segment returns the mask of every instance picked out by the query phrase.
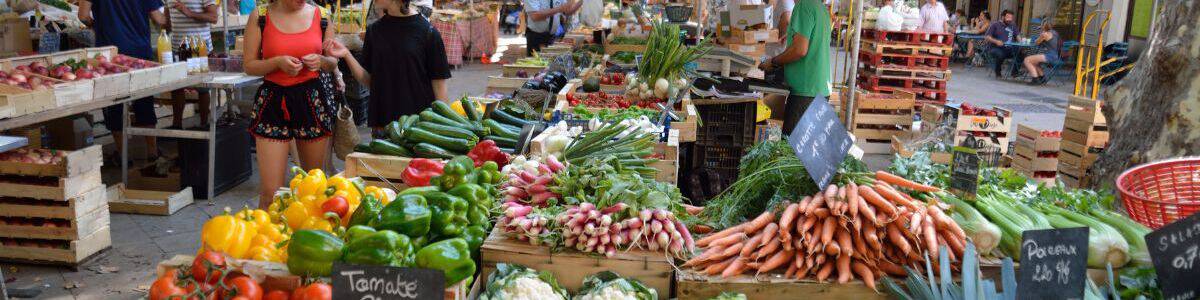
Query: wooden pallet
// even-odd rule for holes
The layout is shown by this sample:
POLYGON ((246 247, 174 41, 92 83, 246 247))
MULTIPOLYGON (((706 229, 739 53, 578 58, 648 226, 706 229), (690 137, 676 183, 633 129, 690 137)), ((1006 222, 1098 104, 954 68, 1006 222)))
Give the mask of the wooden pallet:
POLYGON ((833 282, 819 282, 812 280, 785 279, 779 274, 747 275, 740 275, 728 278, 722 278, 718 276, 709 276, 690 270, 680 270, 677 276, 678 280, 675 291, 679 300, 696 300, 709 299, 715 297, 723 292, 733 292, 745 294, 747 299, 844 299, 866 300, 883 299, 889 299, 886 294, 876 292, 858 280, 844 284, 833 282))
MULTIPOLYGON (((111 235, 109 226, 104 226, 84 238, 73 241, 59 241, 66 247, 60 248, 32 247, 23 245, 19 242, 15 246, 8 243, 0 243, 0 260, 28 263, 76 266, 81 265, 105 249, 111 247, 111 235)), ((17 241, 25 241, 19 238, 17 241)))
POLYGON ((861 49, 859 53, 859 58, 862 63, 872 65, 892 64, 907 67, 929 67, 937 69, 949 69, 949 57, 936 55, 914 54, 903 54, 875 52, 874 49, 861 49))
POLYGON ((99 169, 102 164, 102 153, 100 145, 95 145, 74 151, 68 151, 62 162, 58 164, 39 164, 8 161, 0 161, 0 174, 57 177, 71 177, 83 174, 88 171, 99 169))
POLYGON ((348 177, 383 178, 398 182, 404 170, 412 160, 412 158, 364 153, 359 152, 355 152, 348 155, 345 160, 345 166, 344 175, 348 177))
POLYGON ((190 186, 178 192, 171 192, 144 190, 127 189, 122 183, 109 187, 107 191, 108 205, 111 212, 136 214, 157 215, 171 215, 194 202, 193 194, 190 186))
POLYGON ((648 287, 656 290, 658 295, 670 295, 670 287, 674 277, 674 268, 671 261, 661 253, 635 249, 627 251, 619 251, 612 257, 583 253, 570 249, 559 252, 551 252, 549 247, 533 245, 503 236, 498 227, 488 236, 480 250, 482 260, 481 269, 483 275, 495 272, 497 263, 520 264, 537 270, 550 272, 564 288, 573 293, 578 292, 586 276, 603 271, 615 271, 620 273, 623 277, 637 279, 648 287))
POLYGON ((105 189, 100 186, 80 196, 63 202, 48 200, 37 200, 5 199, 0 201, 0 218, 9 217, 23 218, 28 222, 30 218, 42 221, 68 221, 66 226, 44 226, 4 224, 0 224, 0 237, 40 239, 69 240, 75 240, 90 234, 96 230, 109 224, 109 215, 105 200, 105 189))
POLYGON ((924 81, 946 81, 950 80, 951 74, 951 70, 931 67, 916 66, 910 67, 896 64, 884 63, 879 64, 865 64, 860 67, 860 74, 865 75, 872 75, 880 80, 885 79, 914 80, 919 81, 915 84, 920 84, 931 87, 936 87, 938 86, 924 81))
POLYGON ((50 185, 25 184, 9 182, 0 182, 0 196, 41 199, 48 200, 66 200, 80 195, 96 187, 102 186, 101 180, 101 174, 99 169, 95 169, 78 176, 65 178, 43 177, 37 177, 41 180, 52 181, 50 185))
MULTIPOLYGON (((948 78, 944 79, 931 77, 919 77, 892 75, 883 75, 872 73, 859 73, 859 81, 862 89, 873 91, 878 91, 879 88, 890 88, 907 91, 914 93, 923 92, 945 92, 947 87, 947 82, 948 78), (896 76, 894 77, 885 77, 887 76, 896 76)), ((907 72, 901 70, 893 71, 894 72, 907 72)))
POLYGON ((925 55, 944 56, 949 57, 954 49, 950 46, 922 45, 892 42, 882 42, 874 40, 864 39, 861 42, 860 49, 868 49, 873 52, 880 53, 900 54, 909 55, 925 55))
POLYGON ((862 28, 862 40, 872 40, 886 42, 895 42, 922 45, 945 46, 953 46, 954 40, 954 33, 941 33, 913 31, 890 31, 871 28, 862 28))

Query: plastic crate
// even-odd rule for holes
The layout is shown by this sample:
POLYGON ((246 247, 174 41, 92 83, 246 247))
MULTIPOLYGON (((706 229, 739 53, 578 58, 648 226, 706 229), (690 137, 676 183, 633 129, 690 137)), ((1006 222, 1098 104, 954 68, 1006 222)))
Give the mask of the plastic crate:
POLYGON ((701 170, 710 170, 715 172, 719 175, 721 186, 726 187, 732 184, 738 178, 738 168, 741 159, 748 147, 732 146, 713 146, 701 145, 697 143, 693 147, 692 154, 692 171, 701 170))
MULTIPOLYGON (((752 101, 733 103, 696 105, 696 109, 704 126, 697 127, 697 145, 735 147, 747 147, 752 145, 754 141, 756 126, 757 103, 752 101)), ((736 168, 736 161, 732 167, 736 168)))
POLYGON ((1116 182, 1121 198, 1130 218, 1148 227, 1156 229, 1180 219, 1185 218, 1200 211, 1200 188, 1200 157, 1185 158, 1161 161, 1142 165, 1127 170, 1118 176, 1116 182))
MULTIPOLYGON (((253 174, 253 162, 251 158, 251 147, 253 141, 247 130, 249 120, 238 120, 235 124, 217 125, 217 135, 214 194, 219 195, 245 181, 253 174)), ((179 139, 179 145, 180 153, 179 162, 181 170, 181 188, 191 187, 196 199, 213 199, 207 194, 208 154, 208 145, 206 140, 179 139)))
POLYGON ((671 5, 665 7, 665 14, 669 22, 679 23, 683 23, 688 21, 691 16, 693 12, 693 8, 689 6, 675 5, 671 5))

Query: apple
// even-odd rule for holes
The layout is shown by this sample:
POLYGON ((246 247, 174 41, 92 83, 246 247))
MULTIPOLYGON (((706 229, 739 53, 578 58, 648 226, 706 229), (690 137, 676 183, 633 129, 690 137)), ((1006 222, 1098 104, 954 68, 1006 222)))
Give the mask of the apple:
POLYGON ((21 71, 25 71, 25 72, 29 71, 29 67, 24 65, 21 65, 16 67, 16 70, 21 71))
POLYGON ((13 74, 10 78, 20 83, 23 83, 27 81, 27 77, 23 74, 13 74))
POLYGON ((34 68, 43 67, 41 62, 37 61, 35 61, 29 64, 30 68, 34 68))

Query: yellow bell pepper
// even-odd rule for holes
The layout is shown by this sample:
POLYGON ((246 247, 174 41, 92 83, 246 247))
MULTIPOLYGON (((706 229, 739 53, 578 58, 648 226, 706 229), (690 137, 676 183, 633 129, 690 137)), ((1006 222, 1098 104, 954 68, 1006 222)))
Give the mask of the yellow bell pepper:
POLYGON ((390 193, 386 192, 383 188, 381 188, 374 186, 369 186, 364 189, 365 194, 370 195, 380 200, 383 205, 387 205, 392 199, 395 193, 390 193))
POLYGON ((328 187, 327 178, 322 170, 318 169, 309 170, 306 174, 301 168, 293 168, 293 171, 297 173, 294 178, 289 182, 289 186, 298 197, 302 197, 310 195, 324 194, 328 187))
POLYGON ((278 250, 274 250, 273 245, 271 248, 260 246, 255 246, 248 251, 248 258, 254 260, 262 261, 279 262, 286 262, 280 256, 278 250))
POLYGON ((257 233, 257 225, 244 219, 240 219, 228 214, 219 215, 203 223, 201 235, 204 248, 215 250, 225 253, 235 258, 244 258, 252 243, 252 240, 257 233))
POLYGON ((343 196, 349 203, 354 204, 358 203, 362 195, 358 189, 350 180, 340 175, 336 175, 329 178, 328 185, 335 188, 335 195, 344 192, 343 196))
MULTIPOLYGON (((462 101, 452 101, 450 105, 453 111, 457 114, 461 116, 467 116, 465 111, 462 105, 462 101)), ((476 101, 476 110, 481 112, 485 111, 485 107, 480 102, 476 101)))

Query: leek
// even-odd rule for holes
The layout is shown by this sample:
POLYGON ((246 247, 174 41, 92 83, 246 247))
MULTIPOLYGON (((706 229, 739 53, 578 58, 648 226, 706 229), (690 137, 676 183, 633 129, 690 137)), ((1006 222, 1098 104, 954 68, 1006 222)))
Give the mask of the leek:
POLYGON ((1152 231, 1147 227, 1115 212, 1104 209, 1091 209, 1089 212, 1091 216, 1114 228, 1119 232, 1129 245, 1128 253, 1133 264, 1137 266, 1152 266, 1152 265, 1145 240, 1145 236, 1152 231))
POLYGON ((1043 215, 1034 211, 1023 211, 1019 207, 1024 206, 998 193, 979 193, 975 206, 979 211, 1001 229, 1002 234, 999 246, 1002 252, 1011 257, 1019 257, 1022 232, 1029 230, 1048 229, 1052 228, 1043 215))
POLYGON ((989 221, 977 210, 969 204, 951 195, 942 195, 941 199, 952 206, 952 212, 950 216, 963 230, 967 236, 977 247, 979 252, 984 254, 989 253, 999 245, 1001 238, 1001 229, 995 224, 989 221))
POLYGON ((1102 268, 1109 264, 1117 268, 1124 266, 1129 260, 1129 245, 1119 231, 1103 222, 1089 216, 1056 206, 1050 205, 1042 205, 1038 208, 1053 218, 1061 217, 1071 221, 1070 227, 1089 227, 1088 248, 1088 256, 1087 263, 1089 267, 1102 268))

